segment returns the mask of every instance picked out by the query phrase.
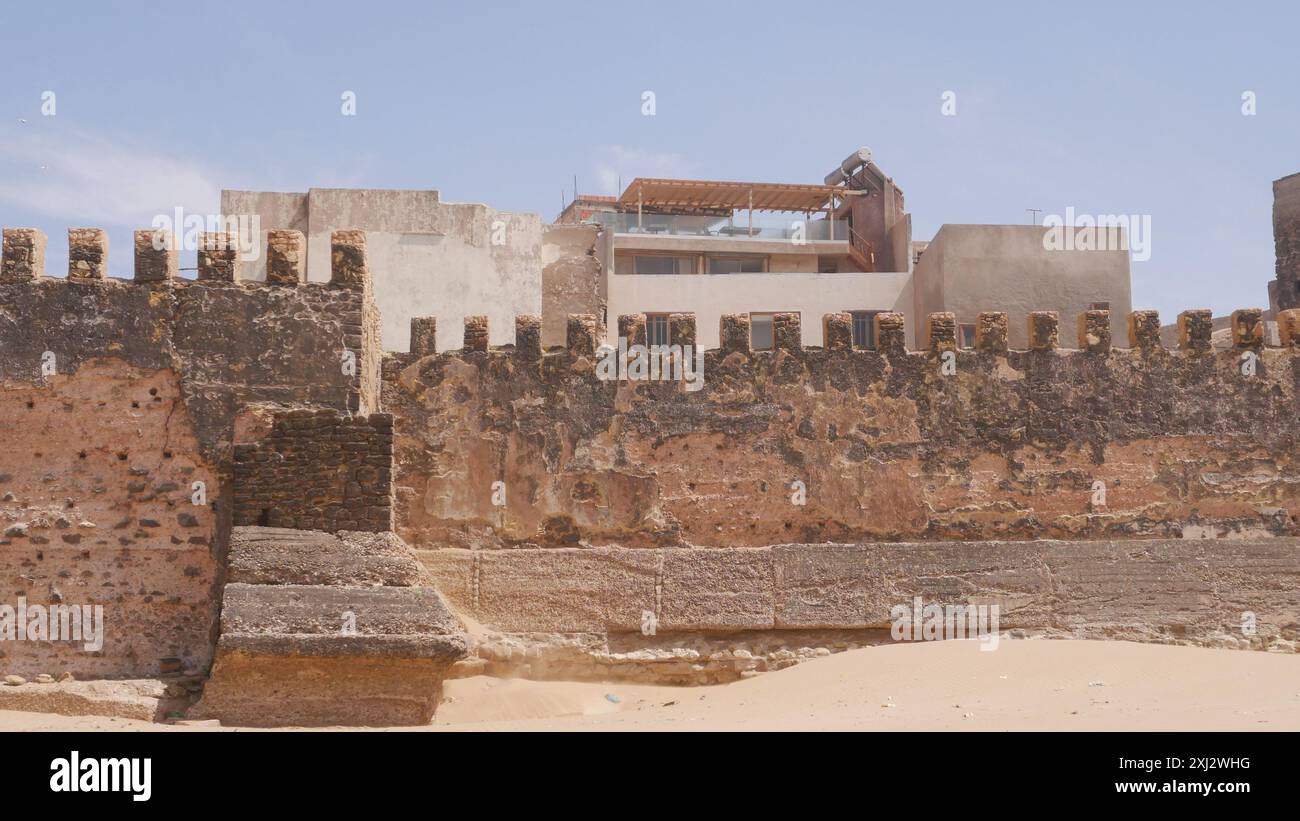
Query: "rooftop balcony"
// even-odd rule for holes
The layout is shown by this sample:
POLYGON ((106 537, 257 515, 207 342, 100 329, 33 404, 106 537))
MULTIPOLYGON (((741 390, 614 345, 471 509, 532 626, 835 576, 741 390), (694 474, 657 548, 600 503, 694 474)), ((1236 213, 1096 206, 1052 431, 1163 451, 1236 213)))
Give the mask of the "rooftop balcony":
POLYGON ((833 241, 846 242, 850 240, 850 231, 847 221, 823 218, 807 219, 797 217, 778 222, 768 219, 750 225, 749 221, 726 217, 686 215, 644 214, 604 212, 593 215, 592 219, 618 234, 632 234, 692 237, 715 237, 729 239, 754 239, 799 242, 833 241))

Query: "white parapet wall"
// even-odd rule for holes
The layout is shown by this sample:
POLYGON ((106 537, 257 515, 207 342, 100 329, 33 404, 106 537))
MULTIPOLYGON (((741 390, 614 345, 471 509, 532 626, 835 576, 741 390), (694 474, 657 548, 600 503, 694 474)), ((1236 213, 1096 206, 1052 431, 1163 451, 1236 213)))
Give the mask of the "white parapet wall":
MULTIPOLYGON (((1072 238, 1068 248, 1056 248, 1047 240, 1048 228, 1040 225, 982 225, 944 224, 924 250, 915 268, 915 307, 908 307, 909 320, 914 315, 922 322, 931 312, 953 312, 959 324, 974 324, 980 311, 995 310, 1007 312, 1009 319, 1009 344, 1014 349, 1028 346, 1027 317, 1031 311, 1057 311, 1062 321, 1062 345, 1070 348, 1074 343, 1074 328, 1065 324, 1094 305, 1103 304, 1111 311, 1113 337, 1122 344, 1127 337, 1126 318, 1132 307, 1128 250, 1082 250, 1083 243, 1072 238)), ((1086 229, 1074 227, 1076 238, 1086 229)))
MULTIPOLYGON (((258 248, 263 248, 267 229, 301 230, 307 239, 307 276, 310 281, 329 280, 331 231, 356 228, 367 231, 367 252, 377 304, 382 316, 384 350, 408 351, 410 318, 420 316, 436 316, 438 349, 461 348, 464 316, 487 315, 491 345, 514 342, 514 316, 542 314, 543 227, 539 215, 498 211, 480 204, 443 202, 436 191, 352 189, 312 189, 306 193, 223 191, 222 210, 225 215, 259 215, 262 234, 258 248)), ((265 261, 260 259, 245 267, 250 279, 265 278, 265 261)))

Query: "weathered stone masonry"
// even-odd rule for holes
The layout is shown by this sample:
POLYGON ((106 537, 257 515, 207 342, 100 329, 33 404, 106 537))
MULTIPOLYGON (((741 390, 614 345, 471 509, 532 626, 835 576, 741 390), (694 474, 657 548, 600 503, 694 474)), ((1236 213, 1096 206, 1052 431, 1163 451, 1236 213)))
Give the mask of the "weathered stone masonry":
POLYGON ((1274 181, 1273 227, 1275 242, 1276 278, 1270 285, 1274 306, 1280 309, 1300 308, 1300 174, 1295 174, 1274 181))
MULTIPOLYGON (((575 332, 567 349, 535 350, 522 317, 517 345, 386 358, 383 403, 395 415, 399 530, 417 548, 427 576, 461 611, 496 633, 477 648, 487 671, 548 677, 629 677, 681 683, 728 680, 751 670, 773 669, 816 653, 887 640, 889 609, 916 596, 947 604, 997 603, 1009 628, 1030 633, 1293 650, 1299 640, 1300 478, 1295 403, 1300 382, 1300 312, 1283 312, 1282 350, 1263 347, 1261 310, 1236 311, 1233 351, 1211 351, 1209 311, 1184 311, 1178 349, 1161 348, 1156 313, 1142 310, 1129 317, 1128 348, 1113 347, 1108 311, 1088 311, 1075 322, 1078 350, 1064 350, 1058 315, 1041 311, 1028 316, 1030 351, 1008 351, 1006 314, 980 315, 975 350, 958 350, 952 316, 931 317, 927 351, 906 352, 901 315, 879 315, 875 350, 853 350, 846 315, 824 317, 825 347, 801 347, 797 316, 779 317, 775 351, 750 352, 747 316, 722 317, 723 350, 705 353, 705 389, 692 393, 673 383, 602 383, 585 335, 575 332), (1246 609, 1258 616, 1258 632, 1244 637, 1239 627, 1246 609), (793 482, 806 486, 806 504, 792 502, 793 482), (493 482, 503 482, 505 505, 494 505, 493 482), (656 635, 642 633, 648 613, 656 635)), ((643 340, 644 316, 618 317, 621 336, 643 340)), ((693 317, 676 314, 673 338, 693 339, 693 317)))
MULTIPOLYGON (((390 355, 384 369, 384 407, 396 416, 398 529, 413 546, 504 547, 587 545, 732 547, 801 542, 1034 539, 1108 539, 1300 533, 1300 433, 1295 422, 1300 366, 1289 331, 1286 349, 1262 348, 1259 310, 1237 312, 1235 350, 1211 352, 1204 312, 1186 312, 1180 349, 1160 348, 1155 312, 1134 312, 1127 349, 1112 347, 1105 312, 1088 312, 1079 324, 1079 350, 1061 350, 1059 319, 1049 312, 1029 316, 1031 351, 1006 351, 1005 314, 981 316, 978 349, 957 351, 951 323, 935 318, 929 351, 903 351, 900 316, 880 315, 878 350, 799 347, 796 334, 778 334, 776 351, 749 352, 746 316, 723 318, 727 349, 706 352, 704 389, 691 393, 675 382, 600 382, 581 333, 569 348, 525 355, 524 347, 472 348, 426 356, 390 355), (507 504, 494 506, 491 485, 504 481, 507 504), (791 504, 793 482, 807 488, 806 505, 791 504), (1105 504, 1094 500, 1096 482, 1105 483, 1105 504), (955 374, 943 375, 943 356, 952 357, 955 374), (1256 357, 1248 375, 1242 356, 1256 357)), ((634 333, 639 317, 623 317, 619 325, 634 333)), ((798 316, 778 317, 781 328, 797 327, 798 316)))
POLYGON ((756 548, 575 548, 480 551, 445 549, 418 551, 427 573, 461 612, 515 640, 480 646, 480 655, 504 672, 531 664, 539 675, 590 676, 594 667, 549 634, 570 635, 569 647, 584 647, 598 674, 611 674, 610 655, 622 655, 624 663, 655 661, 657 680, 724 680, 774 660, 722 652, 720 664, 706 664, 711 654, 728 647, 843 647, 887 641, 892 608, 920 596, 927 602, 999 604, 1001 628, 1051 636, 1196 643, 1239 648, 1283 648, 1300 642, 1300 566, 1295 538, 1250 539, 790 544, 756 548), (1258 631, 1244 636, 1239 627, 1245 609, 1258 616, 1258 631), (656 615, 656 637, 641 634, 646 612, 656 615), (691 672, 689 663, 665 677, 678 660, 705 665, 691 672))
POLYGON ((295 410, 277 414, 269 435, 255 443, 234 446, 234 524, 241 527, 254 525, 331 532, 342 530, 380 532, 392 530, 392 417, 387 414, 348 417, 331 410, 295 410))
MULTIPOLYGON (((238 281, 238 260, 218 238, 205 238, 198 280, 179 280, 169 238, 137 232, 135 281, 104 277, 107 238, 100 230, 71 230, 69 278, 44 277, 45 238, 34 230, 6 228, 0 292, 0 432, 0 602, 103 604, 106 623, 105 648, 94 654, 65 642, 6 642, 0 645, 0 667, 19 674, 71 672, 84 678, 153 676, 174 658, 187 670, 203 670, 211 659, 225 546, 231 522, 231 451, 241 429, 258 430, 259 419, 278 408, 315 407, 343 413, 373 410, 378 404, 378 322, 365 279, 352 271, 336 282, 280 286, 238 281), (207 505, 192 504, 195 481, 205 485, 207 505), (356 355, 356 366, 349 375, 339 361, 346 350, 356 355)), ((358 239, 339 237, 344 252, 358 239)))
POLYGON ((393 533, 339 532, 335 534, 278 528, 235 527, 232 535, 216 658, 201 700, 189 714, 242 726, 397 725, 427 724, 435 712, 447 668, 466 654, 467 642, 456 618, 434 588, 420 586, 419 565, 411 550, 393 533))

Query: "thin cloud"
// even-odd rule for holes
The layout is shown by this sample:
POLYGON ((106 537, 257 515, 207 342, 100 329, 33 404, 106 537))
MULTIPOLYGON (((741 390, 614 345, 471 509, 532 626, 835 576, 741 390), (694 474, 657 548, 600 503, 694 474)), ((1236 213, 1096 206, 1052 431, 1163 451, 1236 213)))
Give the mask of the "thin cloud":
POLYGON ((105 136, 76 132, 54 134, 34 132, 26 134, 11 128, 0 134, 0 204, 48 216, 68 224, 148 226, 156 214, 171 214, 178 206, 191 213, 204 214, 219 208, 220 186, 212 180, 208 170, 196 163, 149 148, 105 136))

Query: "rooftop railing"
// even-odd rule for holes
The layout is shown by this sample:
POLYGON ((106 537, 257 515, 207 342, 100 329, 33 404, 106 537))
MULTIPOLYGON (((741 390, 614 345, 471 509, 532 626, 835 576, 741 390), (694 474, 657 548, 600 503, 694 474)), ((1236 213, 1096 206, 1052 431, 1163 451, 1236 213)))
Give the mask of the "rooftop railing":
POLYGON ((783 221, 764 220, 750 225, 749 220, 712 216, 647 214, 618 213, 598 213, 592 219, 617 233, 672 236, 709 237, 733 239, 757 239, 787 241, 848 241, 850 235, 848 223, 844 220, 818 219, 805 219, 797 216, 783 221))

